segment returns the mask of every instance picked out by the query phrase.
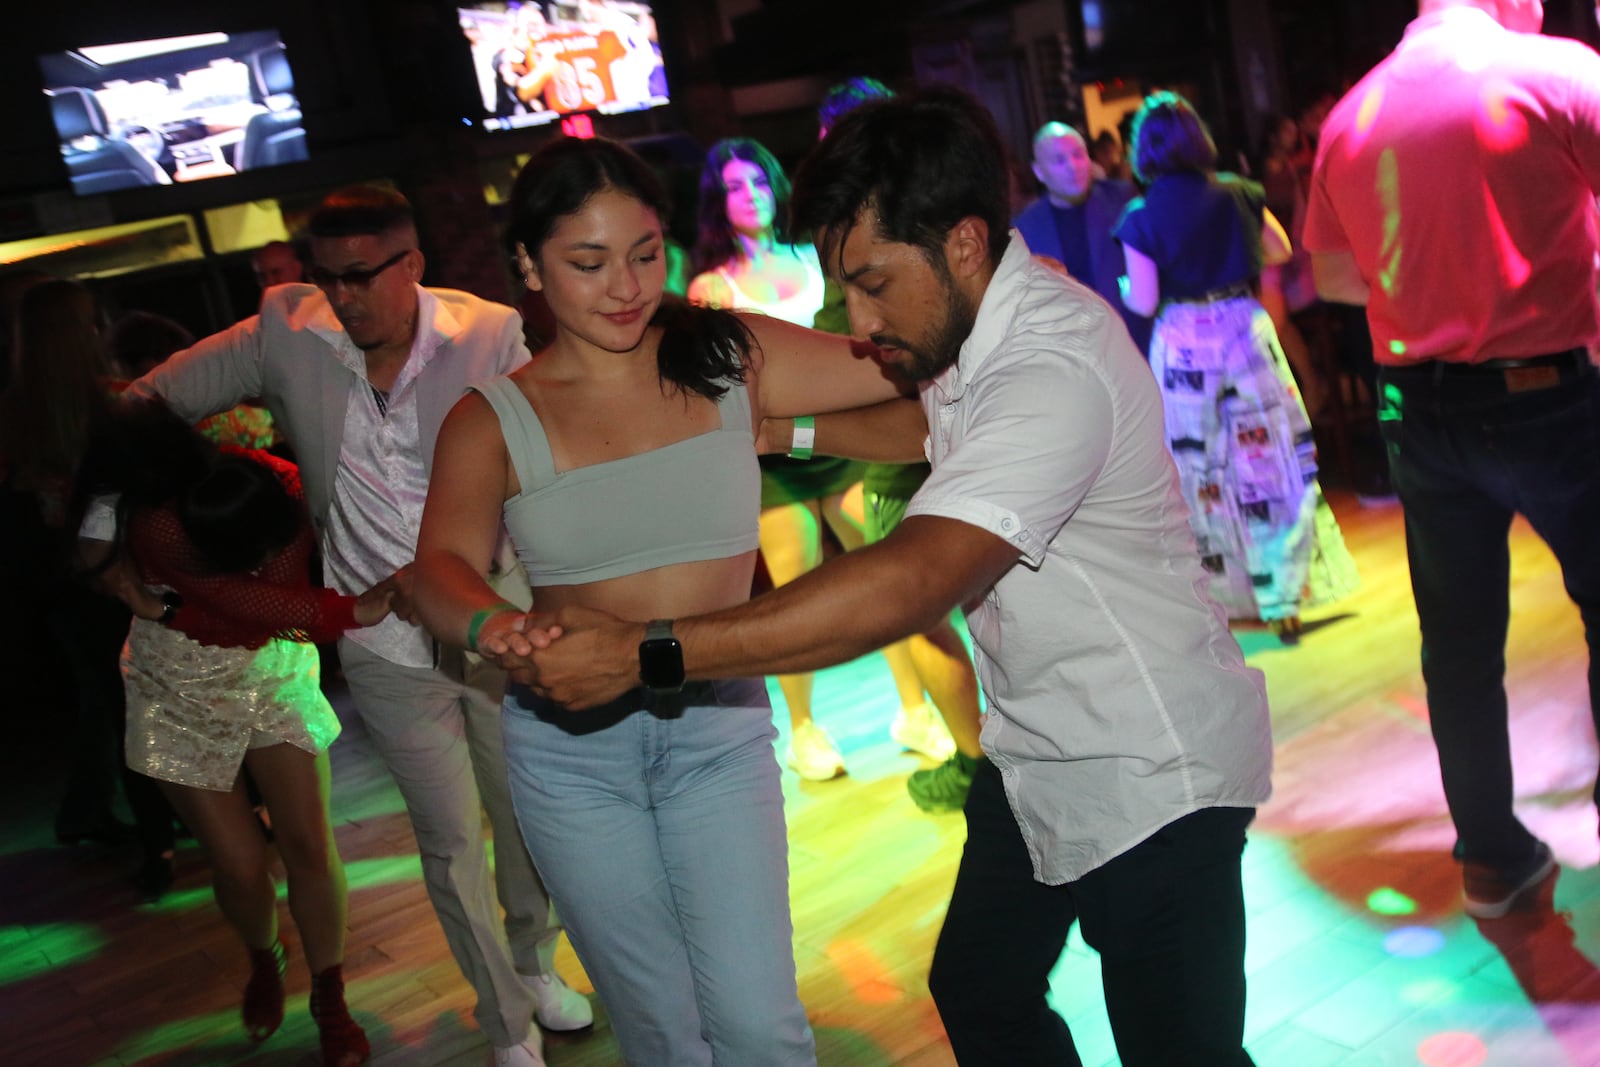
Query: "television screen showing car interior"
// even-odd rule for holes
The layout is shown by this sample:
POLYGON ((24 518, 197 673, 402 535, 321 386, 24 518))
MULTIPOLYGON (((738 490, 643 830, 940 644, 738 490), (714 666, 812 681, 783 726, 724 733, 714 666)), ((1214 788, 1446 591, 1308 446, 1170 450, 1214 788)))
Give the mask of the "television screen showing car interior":
POLYGON ((75 192, 84 195, 223 177, 252 169, 306 160, 306 139, 287 52, 276 30, 231 34, 211 33, 78 48, 39 57, 45 92, 60 141, 61 152, 75 192))

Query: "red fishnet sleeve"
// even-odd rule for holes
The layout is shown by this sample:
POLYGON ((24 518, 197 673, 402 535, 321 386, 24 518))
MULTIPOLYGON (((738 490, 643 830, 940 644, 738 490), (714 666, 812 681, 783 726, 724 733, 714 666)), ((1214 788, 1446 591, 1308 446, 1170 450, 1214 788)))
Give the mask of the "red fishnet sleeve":
MULTIPOLYGON (((147 583, 171 586, 185 601, 169 624, 202 644, 252 648, 263 645, 274 636, 316 642, 330 641, 357 625, 354 616, 355 598, 309 584, 309 563, 313 535, 307 520, 292 543, 253 574, 213 574, 199 557, 184 534, 174 510, 163 508, 138 513, 129 526, 129 548, 147 583)), ((297 469, 293 465, 262 453, 247 453, 273 470, 297 500, 301 496, 297 469)))

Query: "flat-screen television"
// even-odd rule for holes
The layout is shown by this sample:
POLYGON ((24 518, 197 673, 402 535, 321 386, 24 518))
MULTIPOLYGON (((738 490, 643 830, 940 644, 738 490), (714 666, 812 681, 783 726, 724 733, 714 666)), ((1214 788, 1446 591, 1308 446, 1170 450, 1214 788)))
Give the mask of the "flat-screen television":
POLYGON ((462 4, 458 9, 460 25, 468 43, 482 103, 481 127, 490 130, 506 130, 554 122, 576 112, 617 113, 659 107, 670 101, 651 4, 629 0, 584 0, 543 2, 504 0, 462 4))
POLYGON ((76 48, 39 57, 47 99, 74 191, 82 195, 213 178, 307 159, 306 138, 287 54, 277 30, 240 33, 210 33, 76 48))

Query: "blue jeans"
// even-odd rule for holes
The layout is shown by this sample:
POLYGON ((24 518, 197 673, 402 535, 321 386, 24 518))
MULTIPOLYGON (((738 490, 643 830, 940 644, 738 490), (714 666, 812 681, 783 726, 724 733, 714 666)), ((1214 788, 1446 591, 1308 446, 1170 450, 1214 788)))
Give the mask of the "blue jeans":
POLYGON ((655 697, 638 689, 599 709, 571 713, 513 685, 502 714, 513 799, 526 844, 563 918, 572 942, 606 1007, 626 1061, 635 1065, 754 1067, 816 1063, 812 1035, 797 992, 788 891, 787 845, 771 712, 764 683, 760 678, 693 683, 675 697, 655 697))
POLYGON ((1388 448, 1392 480, 1403 506, 1411 579, 1422 632, 1422 670, 1447 803, 1456 829, 1458 859, 1508 869, 1528 860, 1536 847, 1534 837, 1513 813, 1513 787, 1504 674, 1509 611, 1509 527, 1520 512, 1551 548, 1562 569, 1566 589, 1581 611, 1590 651, 1589 676, 1591 710, 1597 712, 1594 646, 1600 621, 1600 379, 1580 350, 1558 364, 1515 370, 1446 367, 1436 363, 1380 370, 1380 422, 1388 448))

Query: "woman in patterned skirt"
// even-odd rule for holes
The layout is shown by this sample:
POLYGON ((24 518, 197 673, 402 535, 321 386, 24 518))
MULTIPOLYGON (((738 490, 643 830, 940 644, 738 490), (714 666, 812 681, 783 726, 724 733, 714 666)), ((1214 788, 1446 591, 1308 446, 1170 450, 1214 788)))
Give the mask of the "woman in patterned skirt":
POLYGON ((1210 592, 1234 619, 1262 619, 1288 644, 1299 640, 1302 609, 1346 595, 1356 585, 1355 567, 1317 481, 1316 453, 1309 420, 1268 315, 1255 295, 1263 267, 1288 261, 1291 247, 1282 227, 1265 207, 1262 186, 1216 169, 1216 149, 1203 122, 1184 99, 1166 91, 1148 97, 1133 123, 1133 166, 1146 193, 1129 204, 1116 228, 1128 266, 1123 282, 1125 304, 1138 313, 1157 316, 1149 361, 1163 392, 1166 431, 1204 564, 1211 577, 1210 592))

